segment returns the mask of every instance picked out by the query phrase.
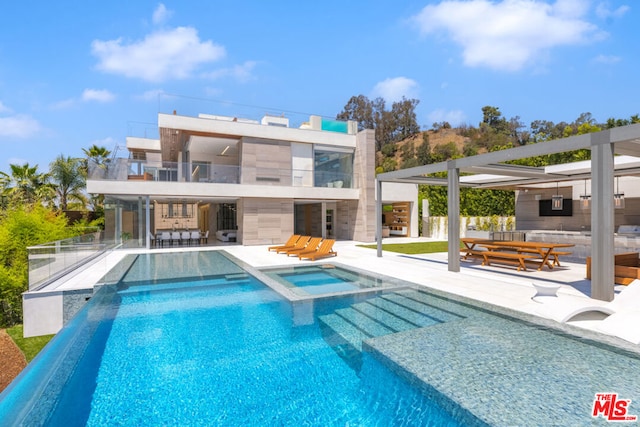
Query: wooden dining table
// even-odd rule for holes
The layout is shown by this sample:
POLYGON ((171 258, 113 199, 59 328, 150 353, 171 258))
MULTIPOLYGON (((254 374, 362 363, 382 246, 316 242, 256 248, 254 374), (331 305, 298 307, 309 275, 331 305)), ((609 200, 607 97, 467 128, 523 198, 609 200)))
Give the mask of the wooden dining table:
POLYGON ((558 256, 570 253, 565 251, 560 251, 557 249, 569 248, 575 246, 575 244, 526 241, 503 241, 475 238, 464 238, 460 240, 466 247, 460 250, 464 253, 464 259, 470 256, 483 257, 487 262, 492 258, 500 259, 502 255, 509 254, 521 254, 534 255, 534 257, 520 257, 520 264, 525 262, 538 264, 538 270, 542 270, 545 265, 550 269, 560 265, 558 256))

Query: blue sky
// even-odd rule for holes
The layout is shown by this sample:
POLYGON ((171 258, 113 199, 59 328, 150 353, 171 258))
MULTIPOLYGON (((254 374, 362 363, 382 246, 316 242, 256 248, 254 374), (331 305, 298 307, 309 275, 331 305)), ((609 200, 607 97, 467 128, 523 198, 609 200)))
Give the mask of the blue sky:
POLYGON ((241 115, 257 119, 265 112, 292 112, 335 117, 352 96, 383 97, 389 105, 403 96, 419 99, 418 122, 426 128, 439 121, 477 126, 482 117, 481 108, 486 105, 497 106, 507 119, 518 115, 527 126, 535 119, 570 122, 586 111, 599 121, 640 114, 638 74, 640 61, 637 26, 640 15, 635 1, 557 0, 380 1, 268 2, 256 0, 171 2, 132 1, 94 2, 61 0, 57 2, 5 2, 2 7, 3 23, 0 27, 0 171, 9 171, 9 163, 38 165, 43 173, 57 155, 82 156, 82 149, 97 143, 126 157, 124 148, 126 135, 141 136, 157 122, 157 113, 198 107, 212 114, 241 115))

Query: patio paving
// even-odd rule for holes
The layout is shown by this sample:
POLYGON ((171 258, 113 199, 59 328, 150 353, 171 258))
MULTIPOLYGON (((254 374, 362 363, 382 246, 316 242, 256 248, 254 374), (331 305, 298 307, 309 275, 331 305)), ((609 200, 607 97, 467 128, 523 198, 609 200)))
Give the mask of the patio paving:
MULTIPOLYGON (((315 262, 334 262, 407 281, 430 288, 447 292, 528 314, 537 316, 541 303, 531 299, 537 293, 531 282, 559 285, 558 298, 589 301, 590 281, 585 278, 586 266, 581 263, 562 261, 562 266, 550 270, 545 268, 540 271, 533 269, 518 272, 514 267, 494 266, 483 266, 477 261, 461 261, 461 271, 457 273, 447 271, 447 253, 407 255, 384 251, 380 259, 375 249, 360 247, 361 242, 349 241, 337 241, 334 246, 339 256, 315 262)), ((207 250, 224 250, 255 268, 313 263, 267 251, 268 245, 252 246, 233 245, 217 247, 190 247, 166 249, 180 251, 207 250)), ((91 266, 48 286, 42 291, 91 288, 115 265, 127 254, 147 252, 143 249, 114 251, 91 266)), ((599 320, 585 319, 570 323, 575 326, 595 331, 599 320)), ((425 238, 394 238, 385 240, 385 244, 424 241, 430 240, 425 238)), ((616 292, 625 287, 616 284, 616 292)), ((590 300, 598 305, 600 301, 590 300)))

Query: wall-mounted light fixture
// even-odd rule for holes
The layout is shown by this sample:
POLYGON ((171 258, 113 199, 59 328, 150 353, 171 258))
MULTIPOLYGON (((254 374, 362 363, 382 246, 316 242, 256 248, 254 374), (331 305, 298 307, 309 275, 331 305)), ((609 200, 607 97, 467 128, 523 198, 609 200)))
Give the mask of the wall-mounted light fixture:
POLYGON ((559 194, 559 183, 557 183, 557 188, 556 195, 552 195, 552 210, 562 210, 563 208, 563 196, 559 194))
POLYGON ((587 193, 586 183, 587 181, 585 178, 584 183, 584 194, 580 195, 580 206, 582 210, 586 210, 590 208, 591 200, 591 195, 587 193))
POLYGON ((620 192, 619 189, 619 177, 616 177, 616 191, 614 194, 614 208, 617 209, 624 209, 625 207, 625 201, 624 192, 620 192))

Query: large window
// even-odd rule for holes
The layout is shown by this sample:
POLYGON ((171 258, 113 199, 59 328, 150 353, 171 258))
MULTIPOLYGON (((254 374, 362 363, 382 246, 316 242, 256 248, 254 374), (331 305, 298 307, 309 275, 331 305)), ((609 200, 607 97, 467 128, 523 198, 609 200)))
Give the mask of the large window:
POLYGON ((221 203, 218 208, 217 217, 217 230, 237 230, 237 207, 235 203, 221 203))
POLYGON ((353 179, 353 150, 330 147, 320 147, 316 146, 314 150, 314 179, 316 187, 351 188, 353 179))

